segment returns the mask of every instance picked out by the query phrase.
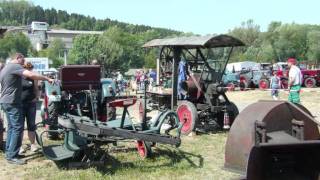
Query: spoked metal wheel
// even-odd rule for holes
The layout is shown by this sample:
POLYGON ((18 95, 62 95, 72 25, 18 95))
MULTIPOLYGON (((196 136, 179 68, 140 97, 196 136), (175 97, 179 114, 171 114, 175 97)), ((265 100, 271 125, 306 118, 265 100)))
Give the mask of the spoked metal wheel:
POLYGON ((171 73, 172 71, 173 54, 173 50, 171 48, 167 47, 163 47, 160 52, 160 74, 163 74, 161 75, 166 76, 166 73, 171 73))
POLYGON ((198 119, 198 113, 196 108, 195 105, 188 101, 182 101, 178 107, 177 109, 177 113, 180 121, 183 125, 181 132, 182 134, 187 135, 193 131, 195 127, 196 122, 198 119))

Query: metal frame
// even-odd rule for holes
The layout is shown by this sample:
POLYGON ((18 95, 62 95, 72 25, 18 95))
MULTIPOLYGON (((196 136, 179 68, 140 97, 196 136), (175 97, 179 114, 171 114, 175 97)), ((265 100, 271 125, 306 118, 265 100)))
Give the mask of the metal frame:
MULTIPOLYGON (((186 60, 186 53, 190 55, 194 58, 194 61, 202 60, 205 65, 209 70, 213 70, 208 64, 207 59, 204 55, 201 49, 205 49, 223 47, 231 47, 230 51, 229 51, 225 65, 223 68, 222 72, 224 72, 227 64, 230 58, 230 56, 233 50, 233 47, 238 46, 244 46, 244 43, 237 39, 227 35, 219 35, 217 36, 211 35, 207 36, 199 36, 183 37, 164 39, 157 39, 150 41, 142 46, 146 48, 155 47, 161 47, 159 58, 161 65, 161 60, 165 61, 165 63, 169 63, 171 58, 172 59, 171 63, 172 67, 172 88, 171 105, 171 109, 175 109, 177 105, 177 95, 178 75, 177 77, 178 71, 178 65, 180 61, 182 55, 186 60), (189 50, 195 50, 195 54, 194 54, 189 50)), ((223 74, 222 73, 217 79, 220 84, 223 74)))

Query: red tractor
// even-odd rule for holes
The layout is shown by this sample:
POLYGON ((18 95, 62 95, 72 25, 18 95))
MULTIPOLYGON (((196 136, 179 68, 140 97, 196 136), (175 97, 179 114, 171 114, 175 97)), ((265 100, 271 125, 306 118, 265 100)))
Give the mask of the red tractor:
MULTIPOLYGON (((316 87, 320 85, 320 70, 314 70, 306 69, 302 69, 301 72, 303 76, 303 80, 302 85, 308 88, 312 88, 316 87)), ((276 65, 276 69, 273 70, 276 71, 277 71, 277 76, 280 77, 281 81, 281 88, 282 88, 286 89, 288 86, 288 75, 289 71, 286 63, 282 62, 281 62, 274 64, 276 65)), ((264 77, 266 78, 261 78, 259 82, 259 88, 261 89, 265 89, 269 88, 270 84, 270 77, 264 77)))
POLYGON ((305 87, 312 88, 319 86, 320 82, 320 70, 310 70, 304 69, 306 70, 301 70, 301 72, 303 76, 303 84, 305 87))
MULTIPOLYGON (((286 89, 288 86, 288 68, 287 63, 283 62, 279 62, 275 64, 274 64, 273 68, 273 72, 276 71, 277 73, 277 75, 280 79, 281 83, 281 87, 282 89, 286 89)), ((264 90, 269 88, 270 86, 270 80, 271 76, 263 76, 259 81, 259 89, 260 89, 264 90)))

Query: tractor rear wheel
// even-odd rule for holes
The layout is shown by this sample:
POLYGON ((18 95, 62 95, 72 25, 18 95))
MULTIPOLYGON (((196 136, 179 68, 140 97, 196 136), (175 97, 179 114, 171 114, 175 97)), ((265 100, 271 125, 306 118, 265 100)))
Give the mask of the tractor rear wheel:
POLYGON ((181 132, 182 134, 187 135, 193 131, 195 127, 195 125, 198 120, 198 113, 196 108, 194 104, 188 101, 181 101, 178 106, 177 108, 177 112, 179 119, 179 120, 183 125, 181 132))
POLYGON ((288 87, 288 79, 286 78, 281 78, 281 88, 283 89, 287 89, 288 87))
POLYGON ((241 91, 243 91, 247 90, 248 86, 248 84, 246 80, 241 80, 239 86, 241 91))
POLYGON ((259 89, 264 90, 268 89, 269 85, 270 85, 268 80, 266 79, 261 79, 259 82, 259 89))
POLYGON ((313 88, 316 87, 316 80, 314 78, 310 77, 309 77, 305 79, 304 82, 305 87, 309 88, 313 88))

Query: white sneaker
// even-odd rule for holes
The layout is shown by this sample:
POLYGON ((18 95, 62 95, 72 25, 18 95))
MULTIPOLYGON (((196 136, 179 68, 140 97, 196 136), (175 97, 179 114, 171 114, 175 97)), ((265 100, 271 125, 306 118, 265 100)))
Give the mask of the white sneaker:
POLYGON ((31 148, 30 148, 32 152, 36 152, 41 148, 39 146, 35 144, 31 144, 31 148))
POLYGON ((278 100, 278 97, 276 96, 272 96, 273 98, 273 100, 278 100))
POLYGON ((19 155, 21 155, 25 153, 26 153, 26 151, 30 149, 30 145, 28 144, 24 146, 21 146, 19 151, 19 155))

